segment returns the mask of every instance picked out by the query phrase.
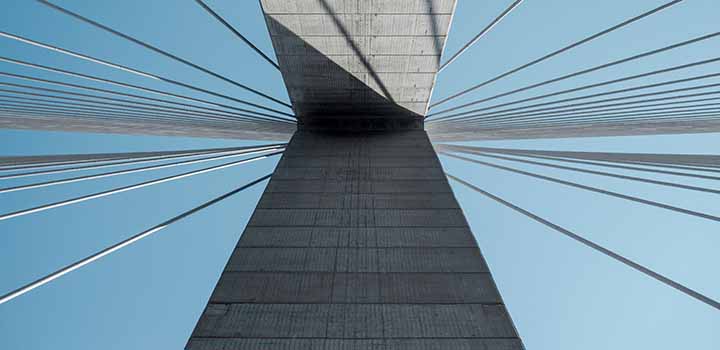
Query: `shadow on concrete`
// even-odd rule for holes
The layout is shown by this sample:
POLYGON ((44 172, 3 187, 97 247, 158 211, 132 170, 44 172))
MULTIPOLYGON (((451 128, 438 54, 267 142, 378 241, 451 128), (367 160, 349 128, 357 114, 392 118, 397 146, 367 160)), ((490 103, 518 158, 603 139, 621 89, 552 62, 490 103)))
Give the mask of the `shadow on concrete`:
MULTIPOLYGON (((282 74, 285 81, 295 114, 298 118, 300 128, 326 129, 369 130, 404 129, 422 129, 422 116, 397 104, 376 91, 361 80, 270 16, 265 16, 269 28, 282 74)), ((335 56, 347 60, 344 64, 351 65, 351 59, 359 59, 364 68, 374 81, 380 80, 356 44, 351 39, 346 29, 340 29, 354 52, 354 56, 335 56)), ((385 85, 378 84, 381 90, 385 85)), ((389 92, 384 93, 389 96, 389 92)))
POLYGON ((372 66, 358 46, 356 42, 351 37, 347 29, 339 19, 333 9, 328 5, 326 0, 319 0, 324 9, 331 17, 335 26, 342 34, 346 41, 380 89, 388 100, 394 102, 391 94, 372 66))
POLYGON ((439 34, 439 28, 436 17, 431 15, 434 13, 434 9, 433 0, 425 0, 426 6, 431 19, 431 27, 432 35, 434 38, 433 43, 435 50, 438 54, 442 54, 443 46, 439 34))

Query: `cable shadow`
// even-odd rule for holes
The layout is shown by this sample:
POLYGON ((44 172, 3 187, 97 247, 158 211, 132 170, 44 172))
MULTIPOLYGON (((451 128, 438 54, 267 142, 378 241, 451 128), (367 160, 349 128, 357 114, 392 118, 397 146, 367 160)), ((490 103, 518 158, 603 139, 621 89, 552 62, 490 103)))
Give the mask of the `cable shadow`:
POLYGON ((357 45, 357 44, 351 37, 348 30, 343 24, 329 5, 328 5, 326 0, 318 0, 324 9, 331 17, 335 26, 341 33, 350 47, 378 86, 380 88, 387 99, 394 102, 392 96, 387 88, 363 53, 357 45))
MULTIPOLYGON (((426 6, 428 11, 428 15, 431 19, 430 23, 431 27, 431 34, 433 38, 434 51, 441 55, 443 50, 443 45, 441 41, 439 32, 440 32, 436 16, 433 16, 434 10, 433 0, 425 0, 426 6)), ((439 55, 438 58, 439 61, 439 55)))

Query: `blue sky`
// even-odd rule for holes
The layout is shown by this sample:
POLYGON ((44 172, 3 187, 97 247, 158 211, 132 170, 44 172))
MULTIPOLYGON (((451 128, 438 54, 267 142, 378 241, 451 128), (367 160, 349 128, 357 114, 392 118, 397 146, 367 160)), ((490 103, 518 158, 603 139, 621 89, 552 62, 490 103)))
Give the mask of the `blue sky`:
MULTIPOLYGON (((527 349, 635 349, 720 348, 720 313, 586 248, 499 205, 453 185, 527 349)), ((197 319, 264 186, 257 186, 117 253, 0 306, 0 349, 125 349, 140 348, 181 349, 197 319)), ((716 299, 720 299, 720 281, 715 277, 720 261, 715 248, 720 246, 717 223, 581 191, 442 157, 446 170, 642 263, 716 299)), ((273 171, 277 158, 19 218, 0 222, 0 294, 160 222, 209 199, 273 171)), ((437 100, 656 6, 665 1, 613 1, 527 0, 481 41, 441 74, 433 96, 437 100)), ((287 101, 287 95, 279 73, 225 30, 192 1, 129 1, 116 2, 58 3, 287 101)), ((684 3, 447 105, 480 98, 591 66, 717 31, 717 0, 695 0, 684 3)), ((258 102, 267 102, 234 87, 28 1, 11 1, 0 16, 0 29, 258 102)), ((0 155, 18 155, 165 150, 239 146, 259 143, 249 141, 0 130, 0 155)), ((473 145, 566 150, 718 154, 720 134, 683 135, 479 142, 473 145)), ((719 215, 717 196, 500 161, 504 164, 719 215)), ((720 39, 716 39, 514 96, 521 97, 714 57, 720 39)), ((171 169, 2 195, 0 202, 2 213, 180 172, 184 169, 171 169)), ((0 38, 0 54, 203 98, 196 93, 0 38)), ((460 0, 445 53, 453 53, 511 2, 460 0)), ((213 0, 208 3, 266 52, 273 53, 257 1, 213 0)), ((716 64, 614 86, 618 88, 719 71, 716 64)), ((0 63, 0 70, 102 87, 94 83, 0 63)), ((720 188, 716 182, 657 176, 662 179, 720 188)), ((2 180, 1 187, 30 182, 30 180, 2 180)))

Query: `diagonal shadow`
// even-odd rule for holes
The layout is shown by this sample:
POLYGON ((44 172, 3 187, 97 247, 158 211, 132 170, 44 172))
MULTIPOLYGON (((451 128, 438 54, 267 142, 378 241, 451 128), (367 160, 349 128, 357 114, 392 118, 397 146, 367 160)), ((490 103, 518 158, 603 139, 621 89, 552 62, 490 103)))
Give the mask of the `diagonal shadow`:
POLYGON ((434 10, 433 0, 425 0, 426 6, 428 11, 428 15, 431 19, 430 23, 431 27, 431 34, 433 37, 433 44, 435 51, 438 55, 441 55, 443 47, 439 34, 439 27, 437 21, 439 19, 433 16, 434 10))
POLYGON ((405 127, 422 128, 422 116, 388 99, 359 79, 347 69, 336 62, 285 26, 270 16, 266 16, 276 54, 295 113, 298 117, 301 125, 356 123, 364 123, 360 128, 381 129, 392 124, 391 128, 405 127))
POLYGON ((394 101, 392 96, 374 69, 360 49, 355 41, 351 37, 348 30, 343 24, 329 5, 328 5, 326 0, 319 0, 324 9, 331 17, 335 26, 341 33, 355 54, 378 86, 382 91, 386 98, 392 102, 394 101))

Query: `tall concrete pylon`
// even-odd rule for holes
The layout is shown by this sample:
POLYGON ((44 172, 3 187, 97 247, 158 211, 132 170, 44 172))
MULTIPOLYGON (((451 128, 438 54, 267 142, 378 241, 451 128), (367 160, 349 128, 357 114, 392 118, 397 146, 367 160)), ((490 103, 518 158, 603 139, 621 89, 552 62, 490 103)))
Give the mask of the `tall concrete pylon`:
POLYGON ((188 343, 186 349, 522 349, 521 342, 425 131, 423 120, 456 1, 293 1, 267 0, 261 1, 280 66, 299 125, 226 267, 188 343))
POLYGON ((449 186, 437 157, 424 131, 411 130, 388 133, 336 134, 302 131, 294 135, 227 265, 189 342, 188 349, 523 349, 520 341, 462 212, 449 186))

